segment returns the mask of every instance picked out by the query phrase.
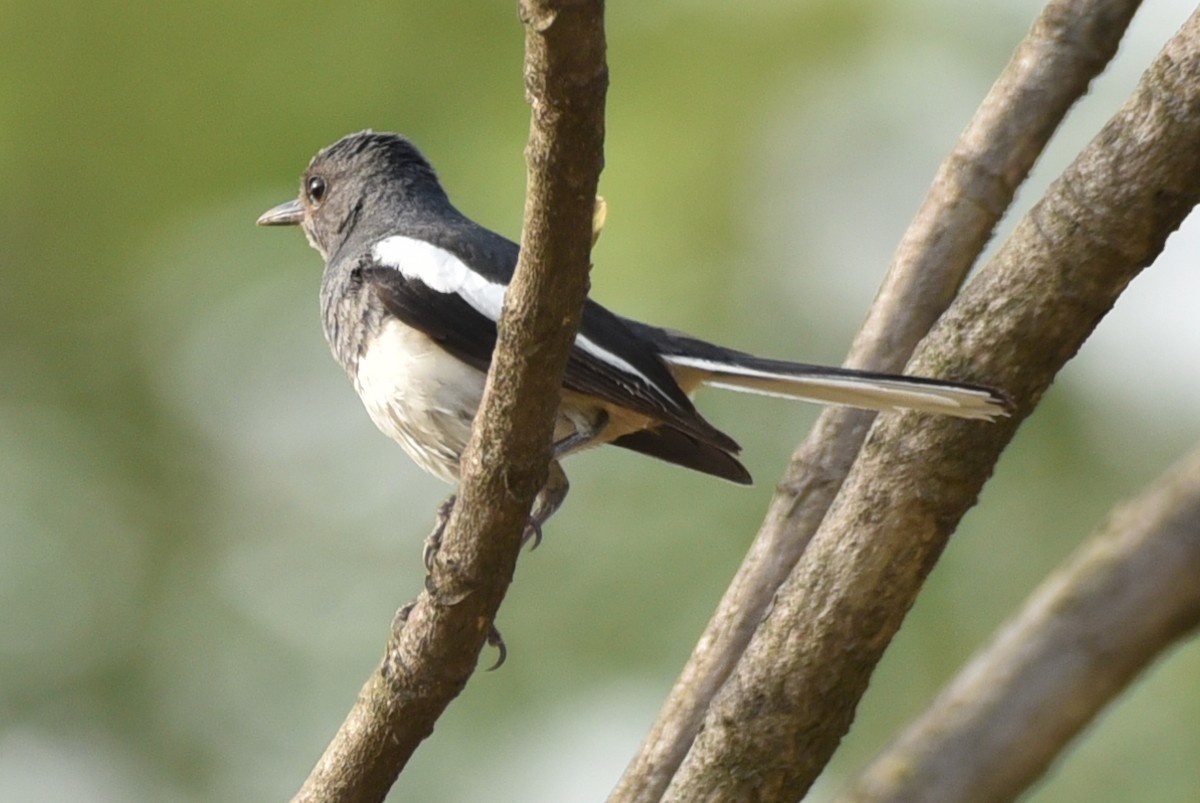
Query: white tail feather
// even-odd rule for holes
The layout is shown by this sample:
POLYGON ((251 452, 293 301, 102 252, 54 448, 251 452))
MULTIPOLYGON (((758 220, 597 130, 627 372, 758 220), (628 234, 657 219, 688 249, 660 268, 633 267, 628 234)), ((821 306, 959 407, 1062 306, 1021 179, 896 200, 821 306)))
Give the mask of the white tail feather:
POLYGON ((880 410, 908 409, 970 419, 992 420, 1009 414, 1001 399, 991 391, 935 381, 913 381, 900 377, 891 378, 820 373, 818 368, 798 370, 794 374, 774 372, 682 355, 667 354, 662 357, 671 366, 699 372, 695 380, 701 384, 749 393, 880 410))

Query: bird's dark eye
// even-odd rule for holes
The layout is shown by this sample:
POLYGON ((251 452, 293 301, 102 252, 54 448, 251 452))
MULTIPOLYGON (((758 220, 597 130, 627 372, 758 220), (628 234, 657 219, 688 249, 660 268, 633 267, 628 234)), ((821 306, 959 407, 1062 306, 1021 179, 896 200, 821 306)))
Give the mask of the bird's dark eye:
POLYGON ((327 191, 327 182, 322 176, 313 176, 308 178, 305 184, 305 191, 310 202, 315 206, 319 205, 322 201, 327 191))

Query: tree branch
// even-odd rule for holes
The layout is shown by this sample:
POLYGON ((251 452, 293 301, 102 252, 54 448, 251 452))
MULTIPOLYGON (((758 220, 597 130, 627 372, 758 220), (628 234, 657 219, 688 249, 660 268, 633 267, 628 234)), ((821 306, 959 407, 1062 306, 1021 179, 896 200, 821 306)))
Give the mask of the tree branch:
POLYGON ((1200 447, 1152 484, 1140 497, 1118 508, 1083 547, 1036 591, 1020 612, 939 696, 932 706, 877 758, 845 795, 848 801, 1012 800, 1040 776, 1068 742, 1145 667, 1200 622, 1200 487, 1200 447))
MULTIPOLYGON (((847 364, 880 371, 897 371, 951 300, 1049 138, 1067 112, 1112 57, 1138 4, 1137 0, 1055 0, 1046 7, 983 102, 955 148, 940 167, 924 203, 898 247, 885 282, 848 356, 847 364)), ((658 801, 694 739, 708 705, 741 656, 773 597, 824 517, 861 446, 875 414, 846 408, 829 408, 794 456, 756 539, 663 708, 644 745, 610 798, 611 803, 650 803, 658 801)))
POLYGON ((604 102, 607 86, 602 0, 522 0, 519 11, 526 28, 526 87, 532 110, 530 142, 527 149, 528 189, 519 265, 508 292, 492 366, 470 444, 463 459, 461 489, 432 570, 432 593, 422 593, 405 623, 394 632, 382 664, 364 686, 352 711, 295 799, 299 801, 381 801, 418 744, 431 732, 436 720, 469 679, 511 578, 533 498, 545 481, 561 381, 587 291, 593 207, 602 160, 604 102))
POLYGON ((1017 414, 1010 421, 989 425, 911 414, 880 416, 819 531, 776 596, 769 614, 709 709, 700 732, 664 797, 673 801, 728 799, 754 801, 797 800, 810 786, 848 728, 871 673, 961 516, 974 502, 997 457, 1063 365, 1072 356, 1131 279, 1151 261, 1200 196, 1200 12, 1166 46, 1128 102, 1049 190, 975 281, 969 285, 922 344, 910 366, 914 373, 961 378, 1003 388, 1018 402, 1017 414))

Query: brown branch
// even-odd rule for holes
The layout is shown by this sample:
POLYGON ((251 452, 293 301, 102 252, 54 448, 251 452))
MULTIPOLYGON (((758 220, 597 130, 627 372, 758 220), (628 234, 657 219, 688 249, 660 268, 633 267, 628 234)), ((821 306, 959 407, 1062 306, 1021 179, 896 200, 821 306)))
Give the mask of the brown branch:
POLYGON ((602 0, 523 0, 519 8, 526 27, 526 85, 532 113, 528 160, 528 191, 520 258, 501 319, 497 346, 481 408, 463 463, 461 490, 432 571, 433 593, 422 593, 406 622, 394 632, 381 667, 365 684, 352 711, 295 799, 299 801, 381 801, 410 756, 471 675, 513 571, 533 499, 545 481, 559 388, 587 291, 593 207, 602 160, 604 102, 607 86, 602 0))
MULTIPOLYGON (((1110 60, 1139 2, 1132 0, 1054 0, 1045 9, 982 104, 956 146, 939 169, 925 201, 897 249, 888 276, 847 359, 847 364, 883 371, 897 371, 951 300, 1035 161, 1066 112, 1110 60)), ((669 697, 642 748, 611 797, 611 803, 650 803, 659 799, 693 741, 708 705, 744 650, 773 597, 817 529, 860 448, 874 414, 839 407, 825 411, 808 439, 796 452, 753 545, 669 697)))
POLYGON ((878 420, 828 514, 735 669, 711 705, 700 732, 665 795, 665 800, 795 801, 808 789, 845 733, 871 673, 961 516, 972 504, 1003 448, 1066 361, 1072 356, 1131 279, 1160 252, 1166 239, 1200 198, 1200 12, 1167 45, 1125 106, 1053 185, 976 280, 966 288, 922 344, 910 366, 914 373, 958 377, 1004 388, 1018 403, 1017 415, 1006 423, 987 425, 911 414, 883 416, 878 420))
POLYGON ((1117 509, 1087 544, 1033 594, 1022 612, 1001 631, 992 644, 975 657, 923 715, 877 758, 844 797, 848 801, 1012 800, 1040 776, 1069 741, 1162 652, 1200 625, 1200 458, 1200 449, 1195 450, 1136 499, 1117 509))

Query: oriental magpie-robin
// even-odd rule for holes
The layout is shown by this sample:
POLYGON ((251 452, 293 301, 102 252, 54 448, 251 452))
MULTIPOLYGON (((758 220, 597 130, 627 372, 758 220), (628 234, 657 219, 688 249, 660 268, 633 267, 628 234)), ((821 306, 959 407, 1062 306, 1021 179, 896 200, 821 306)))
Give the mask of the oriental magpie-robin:
MULTIPOLYGON (((302 178, 299 197, 269 210, 257 220, 260 225, 299 225, 326 262, 320 296, 325 336, 335 356, 347 372, 373 421, 425 470, 448 482, 455 482, 481 399, 507 285, 517 262, 519 245, 469 220, 453 206, 431 166, 413 144, 399 135, 366 131, 348 136, 316 154, 302 178)), ((566 371, 555 429, 550 479, 534 507, 530 532, 536 534, 566 495, 567 483, 558 461, 568 454, 598 444, 609 443, 738 483, 749 484, 751 477, 738 459, 739 445, 699 415, 690 398, 701 385, 880 410, 909 409, 986 421, 1007 413, 1004 397, 989 388, 919 377, 900 376, 761 358, 622 317, 589 299, 566 371)))

